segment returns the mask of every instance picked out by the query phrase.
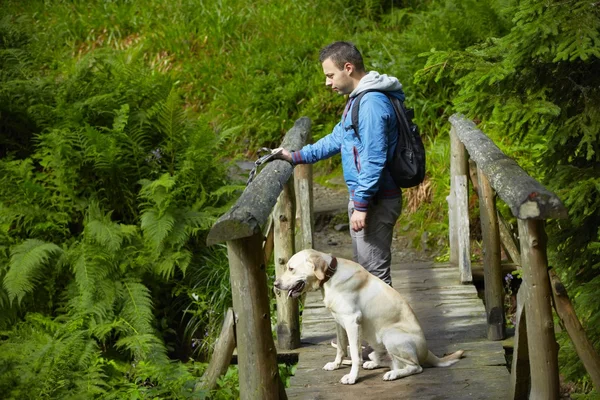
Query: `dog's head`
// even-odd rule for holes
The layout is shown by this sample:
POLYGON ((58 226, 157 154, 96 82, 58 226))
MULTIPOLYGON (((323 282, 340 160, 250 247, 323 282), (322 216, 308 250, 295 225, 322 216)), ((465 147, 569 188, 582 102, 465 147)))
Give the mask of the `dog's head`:
POLYGON ((302 250, 291 257, 286 266, 286 271, 273 283, 277 289, 288 292, 288 297, 296 298, 305 292, 316 290, 321 287, 321 283, 324 279, 329 265, 324 256, 329 258, 330 256, 314 250, 302 250))

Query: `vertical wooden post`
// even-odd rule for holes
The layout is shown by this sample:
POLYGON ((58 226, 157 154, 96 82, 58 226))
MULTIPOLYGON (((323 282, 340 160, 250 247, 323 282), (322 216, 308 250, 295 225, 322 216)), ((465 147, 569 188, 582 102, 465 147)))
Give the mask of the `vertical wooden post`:
POLYGON ((277 362, 277 354, 271 331, 269 302, 267 290, 266 268, 262 249, 263 237, 260 232, 249 237, 227 241, 228 256, 230 267, 230 273, 233 307, 238 318, 236 326, 239 374, 240 398, 244 400, 286 399, 285 390, 280 378, 277 362))
MULTIPOLYGON (((451 188, 448 200, 449 206, 449 228, 450 262, 454 264, 458 264, 460 259, 458 238, 457 219, 457 209, 455 178, 456 176, 467 175, 468 171, 468 158, 465 146, 459 139, 453 126, 450 131, 451 158, 450 163, 450 178, 451 188)), ((467 192, 468 194, 468 185, 467 192)))
MULTIPOLYGON (((290 179, 286 184, 278 199, 273 211, 274 227, 274 256, 276 275, 279 278, 285 271, 286 265, 288 261, 294 253, 295 231, 295 209, 294 180, 290 179)), ((300 347, 300 329, 298 300, 293 298, 288 298, 286 293, 276 289, 277 313, 277 338, 278 348, 288 350, 300 347)))
POLYGON ((489 340, 501 340, 505 338, 504 304, 504 298, 503 281, 500 254, 500 240, 495 195, 493 190, 486 175, 478 168, 477 172, 479 192, 480 215, 483 243, 484 260, 483 258, 484 270, 485 296, 485 302, 487 318, 487 336, 489 340))
MULTIPOLYGON (((311 164, 299 164, 294 169, 294 179, 296 194, 296 202, 297 208, 296 212, 298 224, 301 233, 296 250, 297 251, 305 249, 313 249, 314 239, 313 233, 314 229, 313 200, 313 173, 311 164)), ((311 140, 310 132, 306 142, 309 144, 311 140)))
POLYGON ((470 255, 470 239, 469 224, 468 209, 467 186, 467 179, 466 175, 460 175, 454 177, 453 185, 456 205, 455 210, 455 220, 457 228, 458 256, 458 264, 460 275, 460 279, 461 283, 468 283, 472 282, 472 275, 470 255))
POLYGON ((524 283, 522 284, 517 294, 516 329, 515 328, 514 347, 511 369, 511 393, 509 399, 514 400, 527 400, 529 395, 530 383, 531 379, 528 348, 526 317, 525 305, 527 301, 527 289, 524 283))
POLYGON ((554 270, 550 270, 549 272, 555 308, 557 313, 564 325, 574 345, 576 351, 583 364, 590 376, 596 390, 600 390, 600 358, 592 345, 588 339, 584 330, 576 314, 565 287, 560 281, 554 270))
POLYGON ((555 338, 551 304, 551 288, 547 272, 546 237, 543 220, 525 220, 519 219, 518 222, 524 283, 528 292, 528 300, 525 305, 528 335, 528 347, 531 369, 531 400, 554 400, 559 398, 558 353, 558 348, 555 338))

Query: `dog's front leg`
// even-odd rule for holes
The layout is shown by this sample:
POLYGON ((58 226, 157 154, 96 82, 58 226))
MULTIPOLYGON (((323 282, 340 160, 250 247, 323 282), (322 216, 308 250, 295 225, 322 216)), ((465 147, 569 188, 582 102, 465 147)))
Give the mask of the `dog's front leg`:
POLYGON ((328 371, 339 369, 343 361, 343 357, 347 356, 347 352, 348 340, 346 332, 344 328, 338 323, 336 323, 336 343, 337 348, 336 357, 334 361, 326 364, 323 368, 325 370, 330 370, 328 371))
POLYGON ((356 314, 345 318, 344 325, 348 338, 350 350, 350 355, 352 362, 350 373, 346 375, 344 375, 340 381, 343 384, 354 384, 358 377, 359 366, 362 362, 361 351, 360 328, 361 318, 361 314, 356 314))

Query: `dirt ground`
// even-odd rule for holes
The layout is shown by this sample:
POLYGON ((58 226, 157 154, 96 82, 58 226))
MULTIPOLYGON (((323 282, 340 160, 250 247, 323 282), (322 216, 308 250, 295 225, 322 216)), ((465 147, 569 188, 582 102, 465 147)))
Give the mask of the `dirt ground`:
MULTIPOLYGON (((332 187, 327 187, 314 182, 313 192, 315 220, 314 245, 315 249, 326 249, 330 252, 334 252, 334 249, 339 249, 338 256, 346 258, 352 258, 351 240, 349 232, 347 209, 349 195, 347 189, 341 183, 333 182, 332 187)), ((397 224, 392 243, 392 252, 393 262, 404 262, 427 261, 432 260, 435 255, 434 251, 425 251, 417 249, 411 246, 408 239, 401 234, 401 230, 397 224)))

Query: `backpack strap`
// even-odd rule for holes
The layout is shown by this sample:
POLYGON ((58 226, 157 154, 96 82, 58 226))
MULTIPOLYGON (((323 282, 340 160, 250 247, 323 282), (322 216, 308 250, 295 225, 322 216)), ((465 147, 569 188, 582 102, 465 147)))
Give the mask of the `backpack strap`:
POLYGON ((360 102, 363 96, 368 93, 373 92, 383 93, 387 97, 395 111, 397 122, 397 124, 403 124, 407 130, 410 129, 405 110, 403 104, 400 100, 393 101, 397 99, 387 92, 372 89, 362 92, 353 99, 349 100, 355 102, 352 106, 351 115, 351 125, 346 129, 353 129, 358 139, 360 140, 359 127, 359 112, 360 102))

